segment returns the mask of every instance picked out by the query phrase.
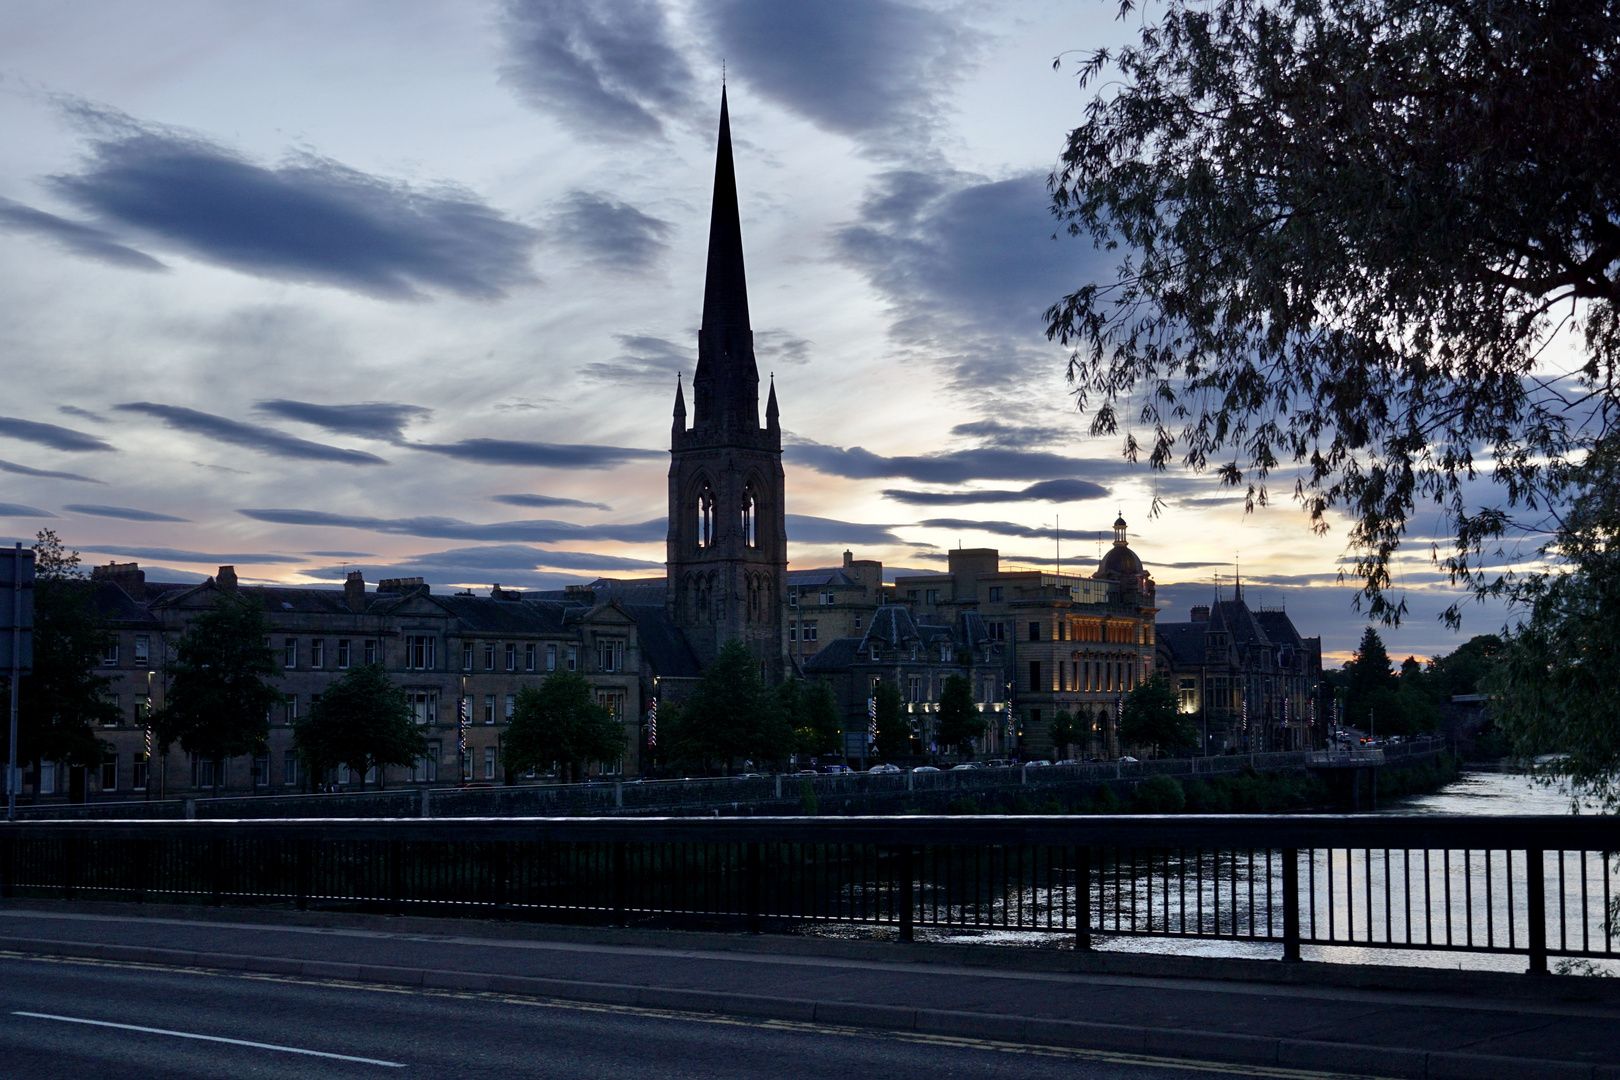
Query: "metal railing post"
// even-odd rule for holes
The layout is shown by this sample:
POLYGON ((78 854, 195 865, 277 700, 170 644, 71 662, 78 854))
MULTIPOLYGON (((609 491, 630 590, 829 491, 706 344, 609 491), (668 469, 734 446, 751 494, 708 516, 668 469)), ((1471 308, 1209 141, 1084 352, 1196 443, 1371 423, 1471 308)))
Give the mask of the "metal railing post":
POLYGON ((1282 850, 1283 956, 1283 962, 1301 962, 1300 938, 1299 852, 1297 848, 1286 848, 1282 850))
POLYGON ((1544 852, 1540 850, 1526 850, 1528 946, 1528 974, 1548 974, 1544 869, 1544 852))
POLYGON ((224 857, 225 843, 223 839, 217 838, 209 842, 211 904, 215 907, 223 907, 224 880, 224 857))
POLYGON ((1092 849, 1088 844, 1077 849, 1075 880, 1075 915, 1076 949, 1088 952, 1092 948, 1091 935, 1092 907, 1091 903, 1092 849))
POLYGON ((311 874, 311 841, 307 839, 295 840, 295 860, 294 877, 295 905, 297 910, 306 911, 309 905, 311 874))
POLYGON ((405 845, 404 841, 396 840, 389 843, 389 913, 396 916, 403 914, 404 906, 404 871, 405 845))
POLYGON ((14 879, 16 858, 14 837, 9 834, 0 839, 0 897, 10 898, 15 895, 14 879))
POLYGON ((746 849, 745 878, 747 926, 749 933, 757 934, 762 932, 762 881, 761 846, 759 842, 748 842, 746 849))
POLYGON ((611 883, 613 916, 614 926, 623 927, 628 925, 628 865, 627 841, 614 841, 611 847, 611 883))
POLYGON ((914 942, 915 894, 915 848, 908 843, 899 849, 899 937, 902 942, 914 942))

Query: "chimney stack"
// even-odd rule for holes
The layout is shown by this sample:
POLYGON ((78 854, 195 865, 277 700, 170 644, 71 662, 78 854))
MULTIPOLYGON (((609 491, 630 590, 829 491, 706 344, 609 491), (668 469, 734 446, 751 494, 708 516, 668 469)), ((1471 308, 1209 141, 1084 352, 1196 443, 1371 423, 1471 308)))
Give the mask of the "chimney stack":
POLYGON ((363 612, 366 606, 365 585, 362 571, 351 571, 347 573, 344 589, 346 603, 350 610, 357 613, 363 612))
POLYGON ((223 592, 230 594, 236 594, 238 587, 238 581, 234 566, 228 565, 219 566, 216 576, 216 583, 223 592))

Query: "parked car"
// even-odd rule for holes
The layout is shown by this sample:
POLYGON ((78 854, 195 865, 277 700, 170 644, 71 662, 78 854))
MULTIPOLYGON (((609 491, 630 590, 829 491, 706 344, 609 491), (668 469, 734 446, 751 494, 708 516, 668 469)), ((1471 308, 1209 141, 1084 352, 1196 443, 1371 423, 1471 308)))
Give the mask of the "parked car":
POLYGON ((1040 767, 1049 766, 1053 763, 1045 758, 1028 762, 1027 765, 1033 767, 1040 767))
POLYGON ((842 765, 828 765, 823 768, 824 773, 833 775, 848 774, 854 771, 850 767, 842 765))
POLYGON ((983 768, 981 764, 973 762, 966 762, 952 766, 951 771, 973 770, 983 768))
POLYGON ((938 767, 926 765, 914 767, 911 771, 914 773, 936 773, 941 771, 938 767))
POLYGON ((899 767, 892 764, 880 763, 869 768, 869 773, 877 774, 882 773, 898 773, 902 771, 899 767))
POLYGON ((1122 762, 1129 762, 1134 763, 1139 761, 1139 759, 1133 756, 1126 755, 1118 759, 1122 762))
POLYGON ((792 774, 794 775, 804 777, 818 775, 814 769, 801 769, 792 774))
POLYGON ((1067 759, 1062 759, 1054 763, 1057 765, 1077 765, 1082 763, 1079 759, 1069 758, 1067 759))
POLYGON ((1013 763, 1007 760, 999 759, 993 759, 987 763, 987 767, 994 768, 1011 766, 1013 763))

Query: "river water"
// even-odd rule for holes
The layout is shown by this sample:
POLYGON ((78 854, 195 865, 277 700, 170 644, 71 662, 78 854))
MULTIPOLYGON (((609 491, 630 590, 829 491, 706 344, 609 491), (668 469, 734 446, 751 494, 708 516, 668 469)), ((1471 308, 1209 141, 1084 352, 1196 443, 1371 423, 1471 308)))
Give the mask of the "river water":
MULTIPOLYGON (((1500 899, 1509 872, 1500 853, 1454 853, 1443 861, 1437 852, 1432 866, 1422 853, 1414 853, 1403 869, 1399 861, 1378 863, 1374 852, 1358 862, 1358 853, 1317 851, 1313 856, 1317 882, 1327 881, 1330 863, 1338 882, 1329 889, 1339 904, 1348 887, 1359 896, 1366 885, 1375 896, 1384 887, 1385 874, 1399 885, 1403 872, 1414 894, 1425 888, 1437 899, 1444 892, 1454 914, 1471 905, 1450 900, 1464 895, 1464 878, 1472 878, 1474 917, 1480 918, 1480 882, 1489 875, 1500 899)), ((1385 814, 1565 815, 1576 811, 1568 792, 1515 773, 1466 773, 1438 792, 1391 801, 1379 808, 1385 814)), ((1344 963, 1442 967, 1475 970, 1524 971, 1526 961, 1522 955, 1471 953, 1401 948, 1304 945, 1303 958, 1344 963)), ((1095 936, 1095 949, 1220 957, 1281 958, 1280 944, 1167 937, 1095 936)), ((962 931, 917 928, 918 939, 1029 946, 1068 947, 1069 937, 1026 931, 962 931)), ((1620 975, 1620 961, 1577 962, 1573 968, 1553 957, 1553 968, 1575 973, 1620 975)), ((1396 940, 1423 940, 1424 929, 1414 916, 1410 933, 1399 911, 1390 920, 1396 940)), ((1525 926, 1523 914, 1492 919, 1499 940, 1504 940, 1508 919, 1517 918, 1513 928, 1522 942, 1525 926)), ((1601 883, 1591 881, 1586 894, 1595 901, 1594 911, 1601 913, 1601 883)), ((1600 913, 1588 918, 1587 933, 1601 936, 1605 929, 1600 913)), ((1588 875, 1604 876, 1602 857, 1587 856, 1588 875)), ((1572 856, 1566 863, 1572 890, 1580 869, 1572 856)), ((1549 889, 1555 888, 1556 859, 1547 863, 1549 889)), ((1382 921, 1375 918, 1374 937, 1382 936, 1382 921)), ((1517 853, 1517 872, 1522 874, 1523 853, 1517 853)), ((1324 919, 1327 901, 1324 894, 1319 911, 1324 919)), ((1555 910, 1556 898, 1549 893, 1549 911, 1555 910)), ((1594 807, 1582 806, 1581 813, 1594 813, 1594 807)))

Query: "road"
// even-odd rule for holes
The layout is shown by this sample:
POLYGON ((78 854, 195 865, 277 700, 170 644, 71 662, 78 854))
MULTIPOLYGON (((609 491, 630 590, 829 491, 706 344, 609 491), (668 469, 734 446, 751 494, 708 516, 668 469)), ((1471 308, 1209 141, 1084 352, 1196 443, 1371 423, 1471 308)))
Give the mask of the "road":
POLYGON ((602 1080, 723 1080, 768 1077, 843 1080, 867 1074, 898 1080, 970 1077, 994 1080, 1149 1080, 1156 1077, 1321 1077, 1322 1073, 1161 1060, 1109 1053, 1015 1046, 975 1040, 521 998, 497 994, 394 988, 288 977, 177 970, 111 962, 0 959, 0 1075, 45 1080, 117 1077, 123 1080, 398 1077, 602 1080))

